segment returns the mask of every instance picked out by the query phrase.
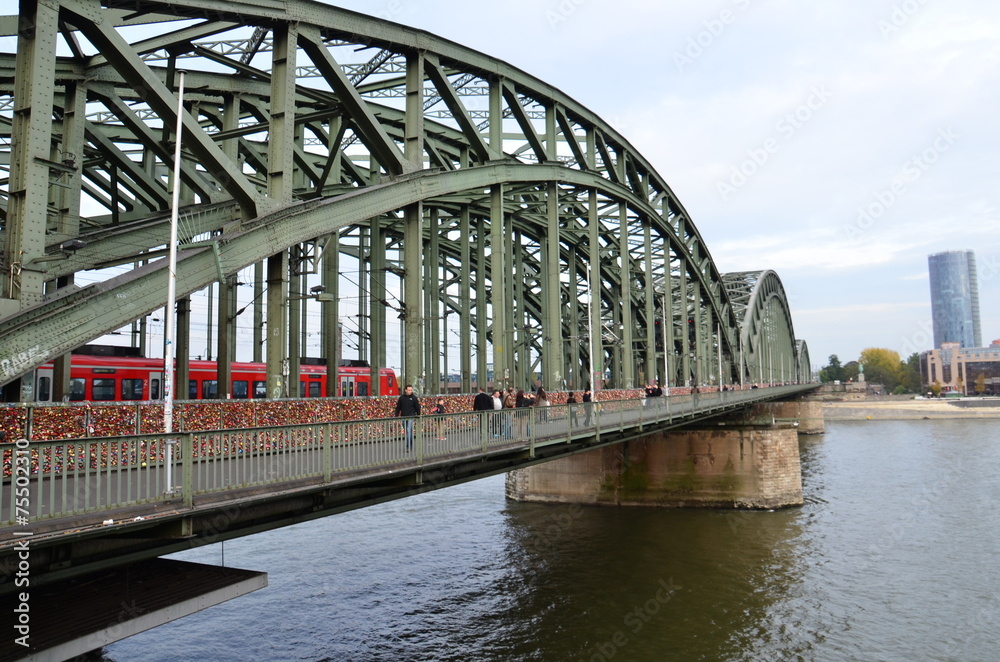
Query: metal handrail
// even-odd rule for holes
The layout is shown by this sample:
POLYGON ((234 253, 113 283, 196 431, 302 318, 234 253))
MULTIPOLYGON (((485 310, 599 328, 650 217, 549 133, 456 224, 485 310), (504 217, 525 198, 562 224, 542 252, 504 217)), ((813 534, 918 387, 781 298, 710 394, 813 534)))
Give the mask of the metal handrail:
POLYGON ((635 400, 616 400, 493 411, 430 415, 407 419, 394 418, 257 428, 28 442, 24 440, 0 448, 4 476, 0 490, 0 527, 178 499, 190 508, 197 497, 243 488, 257 488, 304 481, 327 482, 352 474, 445 461, 454 458, 525 449, 533 457, 535 448, 618 430, 660 425, 719 410, 782 397, 811 387, 789 386, 756 390, 726 391, 635 400), (166 442, 176 441, 173 476, 179 477, 178 485, 168 486, 164 483, 166 442), (412 420, 412 438, 408 440, 406 420, 412 420))

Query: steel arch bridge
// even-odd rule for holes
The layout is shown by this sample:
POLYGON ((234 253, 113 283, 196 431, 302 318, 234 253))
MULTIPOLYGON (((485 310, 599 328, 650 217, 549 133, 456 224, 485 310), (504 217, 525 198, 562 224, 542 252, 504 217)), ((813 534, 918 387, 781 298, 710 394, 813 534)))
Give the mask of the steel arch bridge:
POLYGON ((17 49, 0 53, 0 169, 0 213, 3 229, 0 277, 0 384, 21 383, 20 398, 30 399, 32 369, 55 359, 57 399, 68 383, 68 351, 130 324, 144 350, 148 316, 164 306, 177 125, 181 124, 179 177, 178 346, 180 384, 190 351, 187 295, 210 288, 208 327, 215 337, 221 398, 230 382, 224 368, 235 358, 238 314, 252 307, 253 324, 239 334, 267 364, 269 397, 285 395, 315 325, 324 359, 340 358, 338 325, 351 295, 355 298, 357 351, 376 370, 385 364, 391 324, 400 326, 405 382, 433 392, 449 352, 448 319, 456 324, 464 392, 492 371, 496 384, 528 386, 538 373, 546 388, 581 388, 591 382, 629 389, 654 378, 676 385, 809 381, 806 344, 796 340, 784 288, 774 271, 722 275, 682 204, 649 162, 606 122, 554 87, 508 64, 432 34, 308 0, 21 0, 19 16, 0 17, 0 43, 17 49), (252 281, 253 297, 238 294, 239 279, 252 281))

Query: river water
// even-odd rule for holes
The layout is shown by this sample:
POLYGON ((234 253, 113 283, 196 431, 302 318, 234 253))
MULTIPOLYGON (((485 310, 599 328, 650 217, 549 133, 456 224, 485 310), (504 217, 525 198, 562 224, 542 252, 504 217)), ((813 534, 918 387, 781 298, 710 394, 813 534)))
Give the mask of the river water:
POLYGON ((805 506, 773 512, 680 511, 507 503, 499 476, 419 496, 179 554, 182 559, 268 571, 268 588, 107 647, 104 659, 117 662, 182 660, 245 661, 357 661, 490 660, 659 662, 673 660, 994 660, 1000 647, 1000 439, 996 420, 829 423, 825 435, 801 438, 805 506))

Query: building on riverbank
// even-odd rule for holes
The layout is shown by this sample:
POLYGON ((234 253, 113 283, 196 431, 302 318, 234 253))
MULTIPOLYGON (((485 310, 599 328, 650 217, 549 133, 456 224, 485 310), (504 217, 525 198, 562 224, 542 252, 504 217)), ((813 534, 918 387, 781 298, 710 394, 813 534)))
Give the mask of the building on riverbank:
POLYGON ((966 395, 976 393, 979 377, 983 376, 982 393, 994 395, 1000 394, 1000 340, 996 340, 988 347, 963 347, 957 342, 945 342, 940 348, 921 353, 920 360, 922 383, 928 386, 936 382, 942 385, 942 393, 961 393, 966 395))
POLYGON ((978 348, 982 343, 981 336, 977 273, 974 252, 970 251, 950 251, 929 255, 928 261, 933 323, 934 347, 941 348, 944 343, 959 343, 962 348, 978 348))

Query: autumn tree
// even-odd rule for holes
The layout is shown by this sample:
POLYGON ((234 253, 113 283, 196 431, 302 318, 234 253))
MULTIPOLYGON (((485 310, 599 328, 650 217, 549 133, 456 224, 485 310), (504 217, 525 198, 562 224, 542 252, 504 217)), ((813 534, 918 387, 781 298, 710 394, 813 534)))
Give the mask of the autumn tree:
POLYGON ((985 391, 985 377, 984 373, 979 373, 976 379, 975 384, 975 390, 978 395, 982 395, 985 391))
POLYGON ((889 393, 901 383, 901 361, 899 355, 896 351, 883 348, 867 348, 860 353, 859 363, 863 364, 866 380, 871 383, 882 384, 889 393))

